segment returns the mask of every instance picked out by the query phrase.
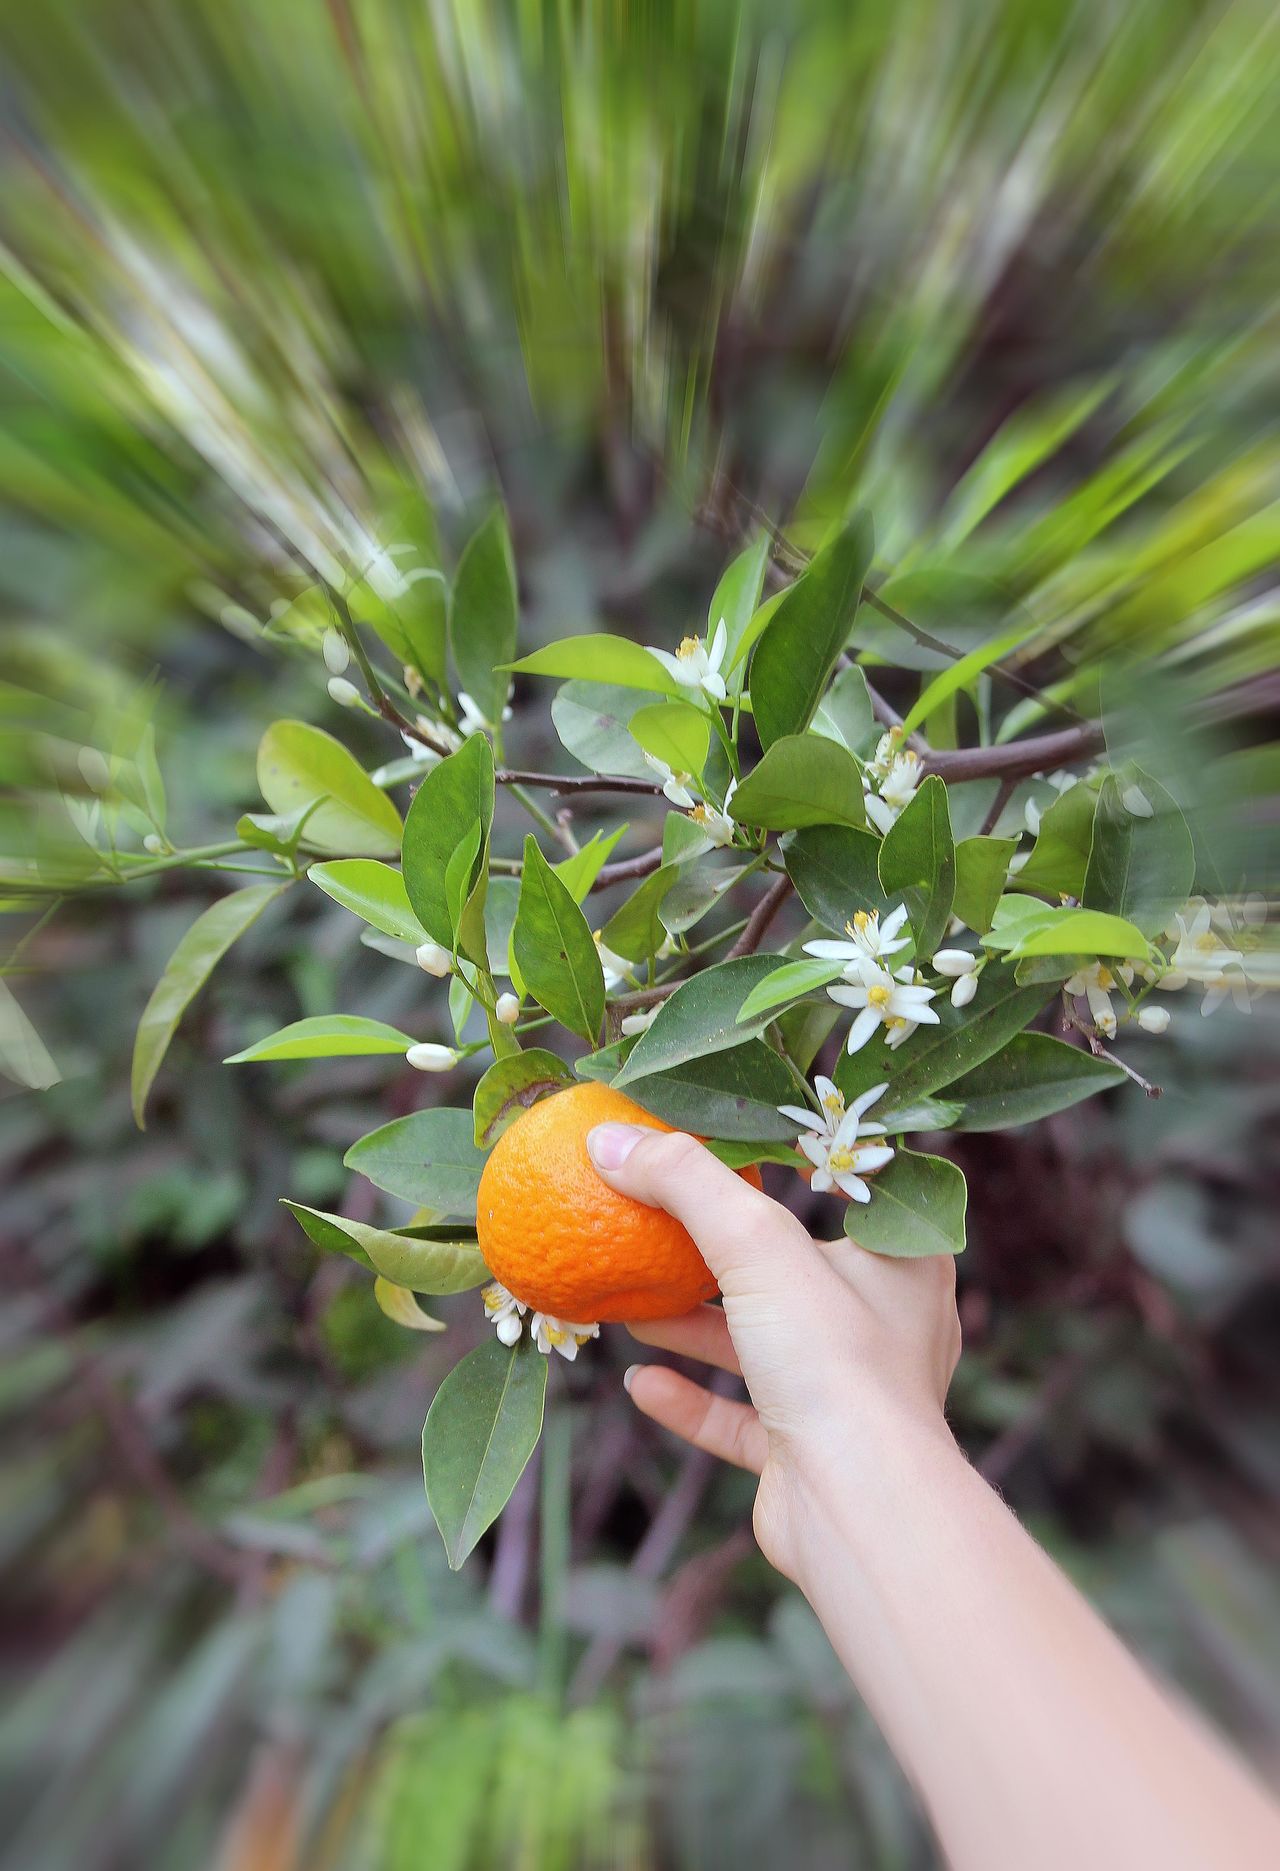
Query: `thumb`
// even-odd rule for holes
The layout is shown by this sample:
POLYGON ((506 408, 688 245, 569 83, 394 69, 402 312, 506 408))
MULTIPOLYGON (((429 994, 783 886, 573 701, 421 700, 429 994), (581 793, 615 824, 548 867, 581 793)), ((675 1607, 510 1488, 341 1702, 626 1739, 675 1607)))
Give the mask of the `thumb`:
POLYGON ((649 1205, 662 1208, 685 1226, 725 1295, 766 1284, 782 1283, 797 1271, 802 1249, 810 1246, 809 1238, 794 1215, 729 1169, 691 1135, 613 1122, 595 1126, 587 1135, 586 1146, 595 1169, 613 1189, 649 1205))

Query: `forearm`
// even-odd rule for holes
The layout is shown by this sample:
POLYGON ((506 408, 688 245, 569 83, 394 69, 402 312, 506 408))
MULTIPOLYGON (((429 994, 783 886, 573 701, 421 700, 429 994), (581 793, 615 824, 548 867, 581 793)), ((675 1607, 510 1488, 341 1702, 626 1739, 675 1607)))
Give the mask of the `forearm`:
POLYGON ((1263 1871, 1280 1862, 1280 1826, 1268 1801, 1198 1721, 1150 1678, 972 1469, 940 1426, 883 1425, 871 1458, 827 1449, 807 1485, 800 1584, 924 1801, 955 1871, 1057 1871, 1160 1865, 1164 1871, 1263 1871))

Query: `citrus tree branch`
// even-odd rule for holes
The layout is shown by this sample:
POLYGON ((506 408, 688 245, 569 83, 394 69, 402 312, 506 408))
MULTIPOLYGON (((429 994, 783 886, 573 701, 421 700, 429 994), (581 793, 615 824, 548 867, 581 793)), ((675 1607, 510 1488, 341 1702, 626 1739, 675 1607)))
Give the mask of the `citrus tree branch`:
POLYGON ((791 893, 793 888, 790 876, 783 874, 777 878, 754 908, 745 928, 728 952, 726 959, 737 959, 757 951, 775 917, 791 893))
POLYGON ((612 793, 652 796, 660 794, 661 788, 658 783, 636 778, 595 774, 568 776, 501 767, 494 772, 497 783, 507 786, 540 788, 563 794, 612 793))

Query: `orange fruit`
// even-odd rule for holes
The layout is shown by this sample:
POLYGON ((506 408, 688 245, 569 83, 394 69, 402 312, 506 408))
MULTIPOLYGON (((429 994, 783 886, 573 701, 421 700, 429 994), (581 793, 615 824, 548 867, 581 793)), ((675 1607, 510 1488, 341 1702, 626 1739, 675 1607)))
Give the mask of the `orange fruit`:
MULTIPOLYGON (((495 1279, 532 1309, 569 1322, 628 1321, 679 1315, 715 1295, 718 1286, 685 1227, 667 1213, 612 1190, 597 1173, 586 1151, 586 1134, 597 1124, 613 1121, 669 1132, 674 1129, 611 1087, 590 1081, 538 1101, 502 1134, 486 1161, 478 1189, 477 1228, 480 1250, 495 1279)), ((753 1166, 737 1172, 759 1189, 759 1171, 753 1166)))

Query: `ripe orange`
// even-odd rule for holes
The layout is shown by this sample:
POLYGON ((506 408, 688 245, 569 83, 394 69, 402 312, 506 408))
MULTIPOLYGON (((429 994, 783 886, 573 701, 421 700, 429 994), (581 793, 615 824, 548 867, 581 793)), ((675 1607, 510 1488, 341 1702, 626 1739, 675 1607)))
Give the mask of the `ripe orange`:
MULTIPOLYGON (((584 1147, 587 1132, 609 1120, 668 1131, 674 1129, 614 1089, 591 1081, 538 1101, 502 1134, 489 1156, 480 1179, 477 1212, 478 1247, 495 1278, 530 1308, 573 1323, 640 1320, 681 1314, 713 1296, 718 1288, 685 1227, 668 1214, 614 1191, 597 1174, 584 1147)), ((755 1166, 738 1172, 758 1188, 762 1182, 755 1166)))

